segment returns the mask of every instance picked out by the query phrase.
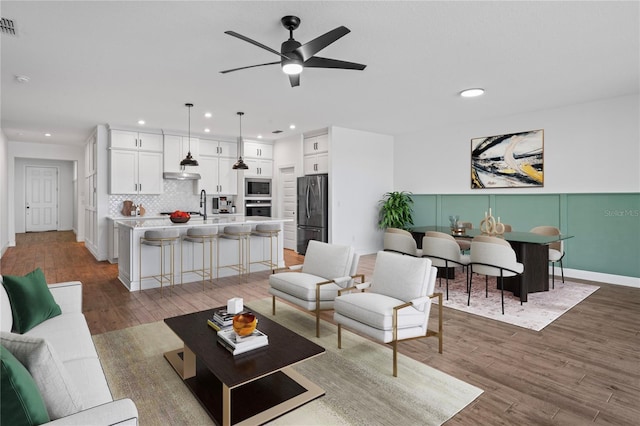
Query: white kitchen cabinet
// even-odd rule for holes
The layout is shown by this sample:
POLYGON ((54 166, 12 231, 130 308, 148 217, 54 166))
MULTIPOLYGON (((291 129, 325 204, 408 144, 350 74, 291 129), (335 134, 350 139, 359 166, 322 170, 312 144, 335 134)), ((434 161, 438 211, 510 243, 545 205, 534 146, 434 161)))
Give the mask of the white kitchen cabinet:
POLYGON ((117 149, 125 149, 163 152, 163 137, 161 134, 157 134, 120 130, 110 129, 110 147, 117 149))
POLYGON ((257 159, 245 158, 244 160, 247 165, 250 168, 244 172, 244 176, 248 177, 272 178, 273 174, 273 160, 261 160, 257 159))
POLYGON ((232 142, 219 141, 200 139, 199 142, 199 154, 209 156, 217 156, 222 157, 237 158, 237 144, 232 142))
POLYGON ((303 145, 303 155, 310 155, 319 153, 328 152, 329 148, 328 141, 328 134, 327 134, 304 138, 303 145))
POLYGON ((163 181, 162 177, 163 167, 163 154, 160 152, 152 152, 112 149, 110 152, 110 194, 161 194, 163 191, 163 181))
POLYGON ((198 161, 200 162, 199 172, 202 178, 198 181, 197 190, 198 195, 203 188, 208 194, 231 195, 237 195, 238 191, 238 171, 232 169, 233 164, 237 161, 237 145, 229 142, 221 142, 206 140, 200 140, 200 156, 198 161))
POLYGON ((273 147, 271 144, 255 142, 251 141, 244 141, 244 158, 249 158, 264 159, 273 160, 273 147))
POLYGON ((199 162, 199 140, 200 139, 174 135, 164 135, 164 172, 181 172, 185 171, 193 173, 200 173, 200 166, 181 166, 180 163, 187 155, 190 151, 193 158, 199 162))
POLYGON ((110 164, 109 168, 110 172, 109 181, 110 194, 161 194, 163 190, 163 135, 157 134, 110 129, 110 147, 109 154, 110 164))
POLYGON ((328 134, 304 138, 303 143, 304 165, 304 175, 321 174, 328 173, 328 155, 329 147, 328 134))
POLYGON ((319 153, 321 154, 308 155, 304 156, 304 175, 323 174, 328 173, 328 153, 319 153))

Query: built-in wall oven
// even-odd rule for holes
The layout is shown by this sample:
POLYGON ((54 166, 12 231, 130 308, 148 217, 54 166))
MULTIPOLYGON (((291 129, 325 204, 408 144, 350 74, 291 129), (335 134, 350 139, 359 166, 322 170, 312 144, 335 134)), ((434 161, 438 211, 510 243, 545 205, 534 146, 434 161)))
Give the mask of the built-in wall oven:
POLYGON ((271 217, 271 200, 260 199, 256 200, 245 200, 245 216, 260 216, 271 217))
POLYGON ((271 198, 272 194, 272 183, 271 179, 249 178, 245 178, 245 198, 259 197, 262 198, 271 198))

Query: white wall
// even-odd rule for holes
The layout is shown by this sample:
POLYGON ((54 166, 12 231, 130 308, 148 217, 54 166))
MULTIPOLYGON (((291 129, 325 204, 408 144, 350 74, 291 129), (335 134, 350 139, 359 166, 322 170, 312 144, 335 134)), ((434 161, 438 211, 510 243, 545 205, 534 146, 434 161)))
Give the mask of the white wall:
POLYGON ((8 197, 8 142, 4 132, 0 128, 0 259, 9 246, 8 211, 9 208, 8 197))
POLYGON ((331 126, 329 130, 329 206, 330 212, 329 241, 335 244, 353 245, 358 253, 364 254, 373 253, 382 248, 382 231, 377 228, 379 207, 378 203, 384 193, 393 190, 394 138, 391 136, 331 126))
MULTIPOLYGON (((15 192, 22 190, 15 187, 16 172, 22 172, 15 167, 16 159, 42 159, 66 161, 77 161, 77 170, 85 170, 84 147, 79 146, 8 141, 8 162, 7 166, 8 172, 8 232, 9 246, 15 246, 15 236, 16 230, 15 223, 16 219, 15 214, 15 192)), ((73 228, 77 230, 76 238, 78 242, 84 240, 84 223, 83 206, 78 203, 73 206, 77 220, 77 224, 73 224, 73 228)))
POLYGON ((25 213, 26 181, 26 166, 47 167, 53 167, 58 169, 58 222, 57 231, 70 230, 74 229, 74 219, 77 217, 74 206, 76 187, 75 189, 74 162, 53 160, 16 158, 14 165, 14 186, 15 190, 14 197, 14 217, 15 233, 26 233, 25 213))
POLYGON ((544 188, 510 189, 492 189, 491 192, 526 193, 563 193, 640 192, 640 100, 637 94, 549 110, 540 111, 457 125, 453 127, 426 126, 421 133, 397 136, 394 167, 394 189, 411 191, 416 194, 446 193, 451 194, 480 193, 470 189, 470 147, 472 138, 539 129, 544 129, 544 188))

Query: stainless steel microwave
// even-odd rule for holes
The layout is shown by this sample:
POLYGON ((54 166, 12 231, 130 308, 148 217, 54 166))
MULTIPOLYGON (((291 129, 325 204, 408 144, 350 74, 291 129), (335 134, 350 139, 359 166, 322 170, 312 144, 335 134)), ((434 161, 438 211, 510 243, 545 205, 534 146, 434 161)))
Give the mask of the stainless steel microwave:
POLYGON ((245 197, 272 197, 272 183, 271 179, 247 178, 245 181, 245 197))

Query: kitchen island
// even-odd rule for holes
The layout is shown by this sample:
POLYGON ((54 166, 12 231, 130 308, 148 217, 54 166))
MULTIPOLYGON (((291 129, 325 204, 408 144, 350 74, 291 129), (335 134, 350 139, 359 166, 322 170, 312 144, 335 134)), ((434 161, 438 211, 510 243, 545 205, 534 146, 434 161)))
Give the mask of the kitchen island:
MULTIPOLYGON (((293 219, 288 219, 254 216, 226 216, 221 215, 211 219, 192 218, 186 223, 172 223, 169 218, 157 219, 122 220, 118 222, 118 251, 119 279, 128 290, 133 291, 159 287, 159 282, 151 278, 140 280, 140 269, 142 264, 142 277, 159 273, 160 267, 160 255, 158 247, 140 245, 140 238, 149 230, 158 230, 177 229, 181 237, 185 235, 188 229, 196 227, 217 226, 219 235, 223 232, 226 225, 250 224, 253 228, 260 223, 278 223, 281 230, 276 240, 262 237, 250 237, 250 262, 268 260, 272 250, 274 261, 280 267, 284 267, 283 242, 283 223, 293 219)), ((208 250, 209 245, 186 243, 181 245, 179 241, 174 247, 174 285, 202 280, 201 276, 192 272, 182 274, 182 270, 194 270, 202 267, 202 249, 208 250)), ((217 269, 216 260, 222 265, 238 264, 238 240, 219 238, 216 244, 214 241, 214 250, 218 250, 218 254, 213 256, 214 277, 217 269)), ((239 272, 227 267, 219 269, 218 277, 235 275, 239 272)), ((250 266, 250 272, 269 270, 268 266, 253 262, 250 266)), ((166 265, 170 260, 169 250, 166 250, 166 265)), ((205 258, 208 263, 208 252, 205 258)))

